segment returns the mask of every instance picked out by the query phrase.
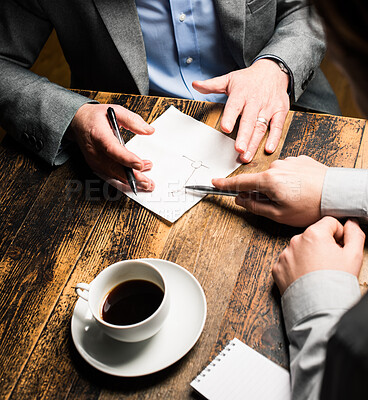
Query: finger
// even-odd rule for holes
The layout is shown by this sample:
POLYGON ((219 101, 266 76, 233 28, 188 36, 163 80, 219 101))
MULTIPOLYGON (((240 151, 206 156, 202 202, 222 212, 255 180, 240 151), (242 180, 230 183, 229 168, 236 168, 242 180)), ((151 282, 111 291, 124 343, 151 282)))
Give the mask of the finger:
POLYGON ((248 143, 250 142, 256 123, 257 116, 259 111, 258 106, 249 105, 244 108, 242 117, 241 118, 235 144, 235 150, 242 154, 240 157, 241 161, 246 162, 244 157, 249 156, 248 151, 248 143))
POLYGON ((256 190, 262 192, 266 192, 267 191, 262 178, 262 173, 256 173, 254 174, 241 174, 233 177, 227 178, 218 178, 212 179, 212 183, 216 188, 226 190, 232 190, 241 192, 244 191, 249 191, 256 190))
POLYGON ((314 230, 332 237, 334 238, 336 242, 340 242, 343 238, 344 234, 344 228, 342 224, 336 219, 332 217, 328 216, 327 216, 318 221, 314 224, 310 226, 307 230, 313 229, 314 230))
MULTIPOLYGON (((105 163, 101 169, 104 174, 111 178, 116 179, 127 184, 128 183, 126 175, 125 168, 121 164, 114 162, 109 163, 105 163)), ((152 191, 154 187, 153 181, 143 174, 141 172, 133 170, 136 181, 137 187, 144 190, 152 191)))
POLYGON ((328 223, 330 228, 330 232, 333 236, 336 242, 339 243, 343 241, 344 235, 344 228, 342 224, 336 219, 331 217, 326 217, 329 218, 329 222, 328 223))
POLYGON ((222 75, 224 76, 221 76, 206 80, 202 81, 193 81, 192 84, 193 88, 203 94, 216 93, 225 93, 227 92, 227 88, 228 82, 227 75, 222 75))
MULTIPOLYGON (((247 147, 247 152, 243 155, 240 156, 241 161, 248 163, 252 160, 259 146, 259 145, 267 131, 268 127, 269 126, 265 123, 261 122, 256 119, 254 129, 247 147)), ((258 113, 264 118, 268 120, 264 115, 265 114, 261 111, 258 113)))
POLYGON ((251 193, 243 193, 235 198, 235 203, 238 205, 243 207, 254 214, 262 216, 277 221, 281 215, 280 216, 280 211, 277 205, 269 200, 264 198, 258 199, 257 194, 251 193))
POLYGON ((265 151, 269 153, 273 153, 277 147, 281 137, 284 124, 288 111, 286 110, 284 111, 280 111, 274 114, 271 120, 270 125, 270 129, 269 136, 266 143, 265 147, 265 151))
MULTIPOLYGON (((221 129, 225 132, 229 133, 233 131, 235 125, 238 117, 242 114, 244 107, 245 101, 241 92, 235 90, 230 93, 225 105, 224 111, 221 120, 221 129)), ((246 148, 246 143, 242 143, 241 141, 237 141, 235 147, 238 152, 244 152, 246 148)))
POLYGON ((140 172, 136 171, 134 171, 134 172, 136 179, 138 188, 144 189, 146 191, 153 191, 155 187, 155 185, 153 181, 146 176, 140 172))
POLYGON ((146 172, 150 170, 151 170, 153 165, 151 161, 147 160, 143 160, 143 167, 141 171, 142 172, 146 172))
POLYGON ((281 262, 279 258, 278 262, 275 263, 272 268, 272 275, 274 280, 276 284, 279 289, 281 296, 284 292, 284 288, 287 286, 284 277, 284 269, 282 261, 281 262))
POLYGON ((136 134, 142 134, 149 135, 154 132, 154 128, 146 122, 145 122, 141 116, 121 106, 117 106, 113 106, 117 119, 118 124, 128 130, 136 134))
POLYGON ((143 160, 133 153, 129 151, 126 147, 121 145, 118 140, 114 135, 109 134, 101 137, 100 142, 96 143, 99 149, 107 159, 111 159, 119 164, 127 166, 137 170, 141 170, 144 168, 144 164, 143 160))
POLYGON ((344 226, 344 249, 356 252, 356 254, 362 254, 364 246, 365 240, 365 234, 361 229, 358 222, 355 220, 348 220, 344 226))

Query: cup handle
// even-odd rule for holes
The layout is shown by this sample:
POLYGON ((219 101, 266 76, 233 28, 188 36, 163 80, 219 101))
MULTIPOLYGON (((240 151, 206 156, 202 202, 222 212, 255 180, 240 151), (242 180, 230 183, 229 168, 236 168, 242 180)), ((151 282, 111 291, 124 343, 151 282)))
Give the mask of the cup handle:
POLYGON ((85 283, 78 283, 75 287, 75 291, 77 295, 81 298, 86 301, 88 301, 88 297, 90 286, 89 284, 85 283))

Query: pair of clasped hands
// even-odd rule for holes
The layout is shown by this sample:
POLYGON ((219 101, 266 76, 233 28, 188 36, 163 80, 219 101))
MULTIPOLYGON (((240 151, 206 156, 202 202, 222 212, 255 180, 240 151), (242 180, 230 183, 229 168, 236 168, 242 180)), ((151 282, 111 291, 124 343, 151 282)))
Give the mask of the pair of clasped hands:
MULTIPOLYGON (((230 178, 212 180, 213 185, 220 189, 235 190, 241 192, 236 199, 236 203, 255 214, 264 216, 281 223, 302 227, 312 225, 304 233, 293 238, 288 248, 284 250, 273 269, 273 276, 282 294, 293 281, 305 274, 320 269, 340 269, 357 276, 361 267, 364 241, 364 235, 356 221, 347 221, 344 226, 332 217, 321 218, 320 208, 322 188, 327 167, 308 157, 302 156, 273 162, 268 170, 254 174, 243 174, 230 178), (267 201, 261 196, 249 195, 254 190, 267 196, 267 201)), ((272 153, 276 148, 280 139, 284 122, 289 109, 289 98, 287 92, 289 78, 273 60, 261 59, 248 68, 232 72, 226 75, 203 81, 193 81, 193 87, 203 94, 214 93, 225 93, 228 97, 221 122, 221 129, 227 133, 231 133, 239 116, 240 120, 235 146, 240 155, 240 160, 245 163, 250 162, 267 130, 268 124, 260 121, 269 121, 269 134, 265 146, 265 152, 272 153)), ((126 183, 124 165, 133 168, 138 188, 149 191, 154 190, 154 182, 143 174, 152 168, 152 163, 148 160, 143 160, 122 146, 113 134, 106 116, 109 105, 95 104, 85 104, 77 112, 71 124, 69 132, 71 138, 77 142, 88 164, 93 170, 126 183)), ((136 134, 151 135, 155 130, 139 116, 120 106, 112 105, 116 113, 118 124, 136 134)))

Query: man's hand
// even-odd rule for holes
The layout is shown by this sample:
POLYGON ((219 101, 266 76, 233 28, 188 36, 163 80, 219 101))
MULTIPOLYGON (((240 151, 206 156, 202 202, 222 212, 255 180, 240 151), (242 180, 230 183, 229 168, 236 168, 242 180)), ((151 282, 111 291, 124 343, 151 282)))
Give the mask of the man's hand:
POLYGON ((236 199, 236 204, 242 206, 251 212, 291 226, 308 226, 321 218, 321 210, 320 212, 322 189, 325 175, 328 167, 306 156, 292 157, 281 160, 274 161, 266 171, 254 174, 243 174, 225 179, 213 179, 212 183, 218 188, 243 192, 236 199), (256 193, 251 192, 255 191, 267 196, 268 200, 256 193))
POLYGON ((77 142, 88 164, 95 172, 104 174, 106 176, 127 183, 127 181, 124 170, 124 166, 131 167, 134 171, 138 187, 151 192, 154 188, 154 183, 141 172, 151 169, 152 163, 148 160, 143 160, 120 144, 114 134, 107 118, 107 110, 109 106, 113 107, 116 114, 118 125, 123 127, 136 134, 141 134, 148 135, 154 133, 154 128, 149 125, 138 115, 118 105, 92 104, 84 104, 77 112, 69 127, 68 137, 77 142))
POLYGON ((338 221, 331 217, 325 217, 308 228, 303 234, 295 236, 291 239, 290 244, 281 254, 278 261, 274 266, 272 271, 274 279, 279 289, 282 295, 289 286, 289 285, 305 274, 319 270, 336 270, 348 272, 358 277, 363 259, 363 252, 365 236, 356 221, 348 220, 344 226, 338 221))
POLYGON ((228 133, 232 131, 239 115, 241 115, 235 148, 240 154, 240 161, 248 163, 252 160, 261 141, 267 130, 267 124, 257 121, 257 118, 262 118, 270 123, 270 132, 265 147, 266 152, 271 153, 276 149, 280 139, 285 119, 289 109, 289 98, 287 92, 289 76, 281 70, 273 60, 261 59, 248 68, 232 72, 225 75, 204 81, 196 81, 192 84, 195 89, 204 94, 213 93, 225 93, 228 97, 221 122, 221 129, 228 133))

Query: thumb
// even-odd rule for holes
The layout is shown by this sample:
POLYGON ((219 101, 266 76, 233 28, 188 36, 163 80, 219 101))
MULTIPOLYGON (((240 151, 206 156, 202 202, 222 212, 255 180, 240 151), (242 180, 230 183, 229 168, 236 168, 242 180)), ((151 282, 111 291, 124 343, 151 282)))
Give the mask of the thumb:
POLYGON ((193 88, 203 94, 216 93, 226 93, 227 89, 227 80, 226 75, 222 75, 224 76, 221 76, 206 80, 202 81, 193 81, 192 84, 193 88))
POLYGON ((111 105, 115 112, 118 124, 128 130, 136 134, 144 134, 148 135, 154 133, 154 128, 146 122, 145 122, 141 116, 121 106, 111 105))
POLYGON ((356 254, 362 254, 364 246, 365 239, 365 235, 359 226, 358 222, 355 220, 348 220, 344 226, 344 250, 351 252, 356 252, 356 254))
POLYGON ((320 220, 310 226, 307 230, 312 229, 319 232, 323 235, 329 237, 333 240, 338 243, 343 241, 344 234, 344 230, 343 226, 336 218, 329 216, 325 216, 320 220))

